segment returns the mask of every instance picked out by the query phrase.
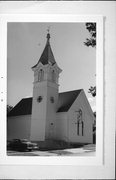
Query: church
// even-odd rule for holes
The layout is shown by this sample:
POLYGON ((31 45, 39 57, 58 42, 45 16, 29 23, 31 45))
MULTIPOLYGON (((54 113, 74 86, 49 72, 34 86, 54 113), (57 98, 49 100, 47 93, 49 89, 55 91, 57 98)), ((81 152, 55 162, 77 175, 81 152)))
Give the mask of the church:
POLYGON ((8 115, 7 120, 7 140, 18 139, 27 139, 33 142, 44 142, 50 140, 63 141, 69 143, 93 143, 93 128, 94 116, 91 108, 87 98, 83 89, 74 90, 65 92, 59 93, 59 76, 62 71, 55 60, 51 47, 50 42, 50 34, 48 31, 47 36, 47 41, 44 49, 37 64, 32 67, 32 71, 34 72, 33 93, 33 97, 23 99, 12 109, 8 115))

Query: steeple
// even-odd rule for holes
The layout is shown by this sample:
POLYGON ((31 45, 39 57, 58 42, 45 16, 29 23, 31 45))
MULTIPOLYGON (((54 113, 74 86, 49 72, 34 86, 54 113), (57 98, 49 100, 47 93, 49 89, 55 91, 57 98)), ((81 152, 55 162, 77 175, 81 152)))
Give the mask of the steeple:
POLYGON ((47 41, 45 47, 41 56, 37 64, 31 68, 35 68, 40 62, 44 65, 48 64, 53 65, 56 63, 53 53, 51 48, 50 41, 50 34, 48 29, 47 37, 46 35, 47 41))
POLYGON ((46 44, 42 54, 38 62, 35 66, 31 67, 34 72, 33 94, 32 114, 31 127, 31 140, 36 140, 43 141, 46 139, 50 139, 54 138, 55 134, 56 114, 58 101, 59 79, 59 74, 60 74, 62 70, 60 69, 55 61, 50 44, 50 34, 48 29, 46 44))

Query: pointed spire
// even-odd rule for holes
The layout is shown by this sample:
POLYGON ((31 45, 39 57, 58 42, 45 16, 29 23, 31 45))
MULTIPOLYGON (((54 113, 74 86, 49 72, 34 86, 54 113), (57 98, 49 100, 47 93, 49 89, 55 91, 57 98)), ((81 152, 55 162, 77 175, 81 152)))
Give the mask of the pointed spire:
POLYGON ((48 27, 47 32, 48 32, 46 37, 47 39, 47 41, 45 47, 41 56, 37 64, 31 68, 33 68, 36 67, 40 61, 43 65, 49 64, 54 65, 56 63, 55 60, 52 50, 50 44, 50 36, 49 29, 48 27))

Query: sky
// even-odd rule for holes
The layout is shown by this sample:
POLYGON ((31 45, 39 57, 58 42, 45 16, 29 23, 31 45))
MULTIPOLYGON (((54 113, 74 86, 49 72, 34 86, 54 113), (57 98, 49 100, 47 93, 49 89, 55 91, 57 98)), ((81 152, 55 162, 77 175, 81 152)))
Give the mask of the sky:
POLYGON ((94 48, 85 46, 84 43, 87 40, 85 39, 91 37, 85 26, 85 23, 40 23, 12 22, 7 23, 7 104, 14 106, 23 98, 32 97, 34 76, 33 72, 31 68, 33 66, 37 63, 42 53, 46 43, 47 28, 51 29, 50 30, 50 37, 51 35, 50 41, 51 47, 56 61, 58 65, 62 70, 59 79, 59 92, 61 92, 80 89, 84 89, 86 95, 90 103, 93 110, 95 110, 95 100, 88 91, 89 87, 95 85, 96 81, 96 76, 95 78, 96 70, 96 49, 94 48))

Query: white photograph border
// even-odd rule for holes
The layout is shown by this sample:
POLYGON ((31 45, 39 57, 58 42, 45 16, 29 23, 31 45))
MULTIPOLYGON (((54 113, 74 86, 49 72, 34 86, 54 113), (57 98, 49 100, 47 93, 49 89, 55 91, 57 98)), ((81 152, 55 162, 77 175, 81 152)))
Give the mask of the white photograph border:
POLYGON ((87 16, 83 15, 58 15, 52 14, 54 15, 49 15, 43 14, 45 15, 16 14, 5 14, 1 16, 0 25, 1 29, 0 30, 0 34, 2 38, 1 40, 0 47, 1 51, 0 55, 3 63, 1 69, 1 73, 3 77, 4 80, 2 86, 4 92, 4 100, 1 104, 2 110, 2 119, 0 128, 0 141, 3 145, 0 151, 1 157, 0 155, 0 160, 1 164, 13 164, 17 165, 22 164, 28 164, 33 165, 31 164, 42 165, 102 165, 103 163, 103 16, 98 15, 94 16, 88 15, 87 16), (6 151, 6 116, 7 92, 7 39, 7 22, 63 22, 63 23, 67 22, 71 23, 92 22, 96 22, 97 24, 97 37, 96 58, 96 70, 97 78, 96 76, 97 94, 97 104, 96 102, 97 110, 97 114, 96 127, 97 131, 96 152, 96 156, 80 157, 75 156, 73 157, 38 157, 34 156, 30 157, 11 157, 7 156, 6 151))

